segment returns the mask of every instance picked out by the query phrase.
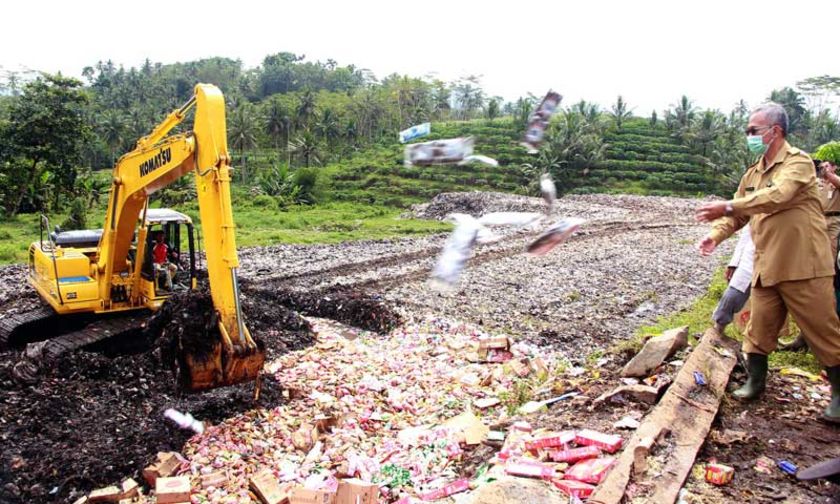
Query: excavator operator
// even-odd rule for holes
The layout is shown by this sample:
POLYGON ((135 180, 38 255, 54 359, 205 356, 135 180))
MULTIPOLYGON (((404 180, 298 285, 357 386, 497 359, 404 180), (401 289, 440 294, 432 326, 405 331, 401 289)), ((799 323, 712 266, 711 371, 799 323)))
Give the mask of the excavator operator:
POLYGON ((166 288, 171 291, 173 290, 173 283, 172 279, 177 271, 177 267, 175 263, 170 261, 171 258, 177 261, 177 252, 171 251, 165 241, 165 232, 161 230, 156 232, 154 236, 155 242, 152 253, 155 276, 157 280, 156 284, 159 285, 160 276, 164 276, 166 288))

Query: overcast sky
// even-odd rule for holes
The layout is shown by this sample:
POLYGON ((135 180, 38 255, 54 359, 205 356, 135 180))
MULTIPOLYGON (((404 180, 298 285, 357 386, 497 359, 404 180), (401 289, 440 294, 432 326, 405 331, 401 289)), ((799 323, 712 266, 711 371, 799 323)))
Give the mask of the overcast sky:
POLYGON ((218 56, 241 59, 247 67, 258 66, 265 55, 282 51, 304 54, 311 60, 328 59, 372 70, 378 78, 394 72, 420 76, 433 74, 447 81, 468 74, 480 75, 487 94, 513 99, 530 91, 540 96, 550 87, 563 94, 566 106, 582 98, 608 106, 621 93, 640 116, 665 108, 686 94, 701 106, 729 110, 742 97, 752 106, 766 98, 770 91, 818 74, 840 75, 840 35, 836 23, 840 16, 840 2, 833 0, 764 1, 708 0, 700 2, 664 1, 513 1, 479 2, 437 1, 263 1, 187 2, 148 0, 131 2, 113 1, 55 1, 17 0, 0 6, 0 65, 6 70, 23 66, 39 70, 80 76, 83 67, 108 59, 127 67, 140 65, 145 58, 166 63, 218 56), (818 25, 820 19, 829 20, 825 28, 818 25))

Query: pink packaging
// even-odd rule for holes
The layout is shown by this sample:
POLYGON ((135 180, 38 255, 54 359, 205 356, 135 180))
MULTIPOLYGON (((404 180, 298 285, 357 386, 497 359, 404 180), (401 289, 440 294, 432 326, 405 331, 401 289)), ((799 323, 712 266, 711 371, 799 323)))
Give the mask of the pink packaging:
POLYGON ((610 435, 587 429, 578 432, 575 441, 577 444, 585 446, 596 446, 609 453, 614 453, 621 448, 623 441, 621 437, 617 435, 610 435))
POLYGON ((565 462, 572 463, 591 458, 598 458, 601 454, 601 450, 596 446, 586 446, 580 448, 561 450, 551 450, 548 454, 551 460, 555 462, 565 462))
POLYGON ((508 460, 505 465, 505 473, 517 476, 523 476, 536 477, 545 479, 549 479, 556 476, 556 472, 555 468, 539 462, 526 459, 516 458, 508 460))
POLYGON ((564 431, 553 435, 534 439, 525 442, 525 448, 530 451, 534 451, 546 448, 565 447, 576 439, 575 431, 564 431))
POLYGON ((450 496, 457 493, 465 491, 469 489, 469 480, 466 478, 461 478, 440 488, 421 494, 422 500, 427 501, 435 500, 450 496))
POLYGON ((579 462, 567 470, 564 476, 564 479, 580 481, 597 485, 603 480, 609 470, 615 463, 615 458, 609 457, 584 460, 579 462))

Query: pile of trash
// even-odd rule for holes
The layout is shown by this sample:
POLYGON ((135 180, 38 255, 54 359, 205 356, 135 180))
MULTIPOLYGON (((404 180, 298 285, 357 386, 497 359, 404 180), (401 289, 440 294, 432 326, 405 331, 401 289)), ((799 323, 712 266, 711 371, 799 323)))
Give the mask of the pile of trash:
POLYGON ((519 398, 510 393, 524 383, 544 383, 557 371, 554 355, 540 355, 534 346, 513 342, 504 335, 490 335, 472 326, 435 318, 406 324, 384 337, 362 330, 340 334, 330 325, 313 322, 320 339, 313 347, 289 354, 268 365, 289 400, 271 409, 255 409, 213 425, 206 424, 185 444, 182 454, 161 454, 158 461, 143 474, 152 489, 157 479, 186 478, 190 488, 188 503, 237 502, 255 498, 267 503, 262 494, 314 495, 368 492, 385 502, 407 503, 436 500, 457 493, 465 493, 495 479, 512 476, 535 477, 569 494, 584 497, 610 466, 610 459, 599 454, 616 452, 622 444, 622 437, 588 431, 554 433, 532 428, 517 413, 544 410, 550 402, 575 397, 575 393, 522 406, 519 398))
POLYGON ((411 217, 425 219, 442 220, 451 213, 461 213, 478 216, 488 213, 505 211, 514 212, 544 212, 546 203, 540 198, 497 192, 455 192, 441 193, 434 197, 430 202, 412 205, 409 212, 411 217))

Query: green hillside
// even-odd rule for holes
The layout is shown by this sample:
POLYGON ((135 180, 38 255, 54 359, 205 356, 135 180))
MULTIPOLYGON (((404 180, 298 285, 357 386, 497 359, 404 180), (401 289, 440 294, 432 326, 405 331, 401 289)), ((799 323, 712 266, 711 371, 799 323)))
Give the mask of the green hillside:
MULTIPOLYGON (((490 167, 475 163, 465 166, 404 167, 403 162, 403 146, 397 142, 380 144, 358 153, 342 163, 325 167, 321 173, 322 187, 329 199, 350 200, 401 206, 428 199, 441 192, 480 190, 526 193, 532 181, 521 165, 535 161, 518 143, 522 131, 509 119, 432 123, 432 134, 421 141, 472 135, 475 139, 475 153, 492 157, 500 163, 500 167, 490 167)), ((574 193, 607 192, 695 195, 715 192, 720 187, 705 167, 705 160, 671 138, 664 127, 651 127, 647 120, 635 119, 625 123, 620 131, 609 130, 603 135, 607 145, 604 158, 589 168, 570 174, 568 191, 574 193)))

